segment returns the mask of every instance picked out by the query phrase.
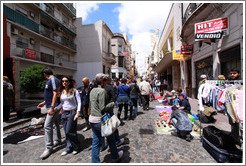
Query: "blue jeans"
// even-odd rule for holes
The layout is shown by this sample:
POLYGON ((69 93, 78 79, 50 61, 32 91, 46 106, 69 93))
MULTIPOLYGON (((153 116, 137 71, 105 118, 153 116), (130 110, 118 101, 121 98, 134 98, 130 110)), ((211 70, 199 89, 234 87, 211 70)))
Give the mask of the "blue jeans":
MULTIPOLYGON (((100 147, 102 146, 102 142, 104 141, 102 136, 101 135, 101 123, 90 123, 90 125, 92 129, 92 138, 93 136, 92 143, 92 155, 91 162, 94 163, 100 163, 99 152, 100 154, 100 147)), ((118 151, 116 145, 115 138, 114 134, 111 135, 107 137, 106 136, 107 140, 111 153, 111 159, 113 160, 117 160, 119 158, 118 151)))
POLYGON ((132 117, 133 107, 134 105, 134 113, 136 116, 138 112, 138 108, 137 104, 138 98, 131 98, 130 112, 130 119, 132 117))
POLYGON ((74 151, 78 151, 79 149, 80 142, 78 141, 77 132, 77 121, 78 120, 74 121, 74 117, 76 113, 76 109, 75 111, 64 111, 62 114, 61 118, 64 129, 65 134, 66 138, 66 152, 70 152, 74 150, 74 151))

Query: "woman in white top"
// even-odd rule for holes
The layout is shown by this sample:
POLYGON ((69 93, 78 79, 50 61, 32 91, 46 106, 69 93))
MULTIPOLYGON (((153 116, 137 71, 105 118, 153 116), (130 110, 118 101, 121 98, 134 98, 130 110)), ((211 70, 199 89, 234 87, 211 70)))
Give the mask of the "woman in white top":
POLYGON ((58 109, 58 110, 62 108, 62 112, 61 119, 64 129, 65 132, 66 142, 67 143, 65 151, 61 154, 62 156, 67 155, 67 154, 72 152, 75 156, 79 151, 80 146, 80 142, 78 141, 77 132, 77 121, 81 107, 81 101, 80 96, 78 92, 74 87, 74 85, 75 81, 70 78, 63 76, 61 79, 60 84, 58 90, 58 97, 60 97, 60 99, 61 103, 55 108, 58 109))

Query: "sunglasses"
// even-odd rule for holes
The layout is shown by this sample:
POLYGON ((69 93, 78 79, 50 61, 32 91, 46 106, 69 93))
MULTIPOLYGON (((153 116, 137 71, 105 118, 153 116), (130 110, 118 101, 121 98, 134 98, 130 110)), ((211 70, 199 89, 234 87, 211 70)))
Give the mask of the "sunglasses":
POLYGON ((67 80, 62 80, 62 82, 70 82, 67 80))

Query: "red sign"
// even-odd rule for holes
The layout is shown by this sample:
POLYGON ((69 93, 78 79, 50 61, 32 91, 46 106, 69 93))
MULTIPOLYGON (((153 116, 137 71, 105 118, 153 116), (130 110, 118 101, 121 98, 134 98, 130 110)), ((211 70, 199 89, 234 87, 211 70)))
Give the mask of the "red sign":
POLYGON ((181 48, 181 54, 193 54, 193 45, 182 45, 181 48))
POLYGON ((31 59, 36 59, 36 51, 31 49, 26 48, 25 51, 25 57, 31 59))
POLYGON ((202 22, 198 23, 195 24, 195 34, 208 33, 221 32, 223 30, 228 30, 228 19, 227 17, 225 18, 220 18, 212 20, 202 22))
POLYGON ((122 56, 129 56, 129 53, 127 52, 122 52, 122 56))

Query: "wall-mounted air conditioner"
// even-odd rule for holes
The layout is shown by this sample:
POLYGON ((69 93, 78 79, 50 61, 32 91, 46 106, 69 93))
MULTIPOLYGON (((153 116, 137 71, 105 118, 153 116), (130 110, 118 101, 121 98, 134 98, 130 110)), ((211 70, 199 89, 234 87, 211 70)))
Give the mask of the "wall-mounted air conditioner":
POLYGON ((18 29, 17 29, 13 27, 11 29, 11 33, 17 35, 18 35, 18 29))

